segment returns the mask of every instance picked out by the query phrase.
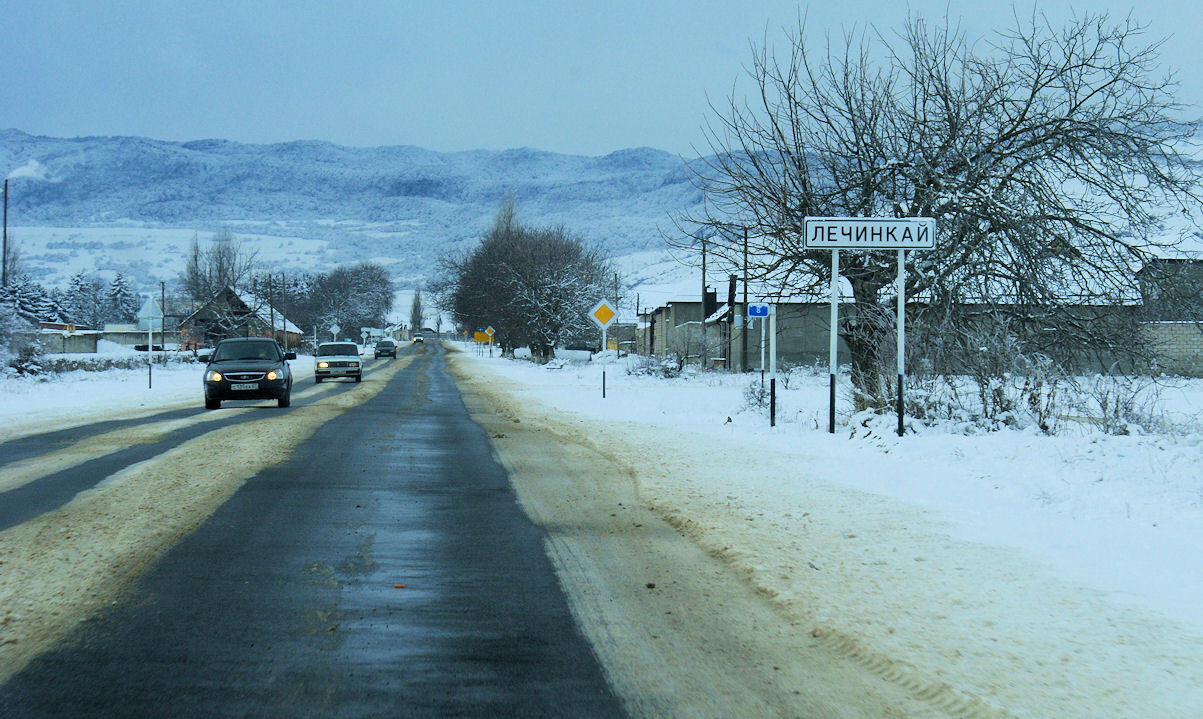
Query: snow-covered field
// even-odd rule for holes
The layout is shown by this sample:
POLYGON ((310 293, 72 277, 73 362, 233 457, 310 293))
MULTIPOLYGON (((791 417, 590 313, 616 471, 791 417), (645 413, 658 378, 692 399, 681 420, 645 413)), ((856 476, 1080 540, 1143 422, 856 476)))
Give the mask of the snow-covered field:
POLYGON ((601 363, 558 362, 556 370, 466 350, 473 369, 515 397, 517 406, 549 408, 602 451, 622 457, 639 479, 642 497, 682 530, 747 573, 757 587, 820 632, 831 631, 857 658, 921 676, 1020 716, 1203 716, 1203 433, 1197 419, 1203 404, 1203 381, 1179 381, 1161 391, 1165 410, 1185 432, 1174 436, 1102 434, 1093 424, 1069 422, 1058 436, 1011 430, 971 435, 934 427, 898 438, 890 416, 875 431, 853 437, 846 424, 827 434, 827 376, 795 373, 781 394, 777 427, 760 411, 744 409, 743 387, 758 378, 713 372, 672 379, 627 375, 621 363, 608 366, 606 399, 601 398, 601 363))

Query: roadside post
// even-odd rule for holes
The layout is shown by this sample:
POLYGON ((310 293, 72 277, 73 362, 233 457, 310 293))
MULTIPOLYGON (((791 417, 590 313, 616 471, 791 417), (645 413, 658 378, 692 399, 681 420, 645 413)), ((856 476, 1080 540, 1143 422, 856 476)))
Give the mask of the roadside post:
MULTIPOLYGON (((747 319, 758 319, 761 333, 760 352, 760 363, 761 385, 763 391, 765 368, 765 327, 770 316, 770 305, 766 303, 752 303, 746 305, 747 319)), ((775 426, 775 385, 771 389, 770 414, 771 426, 775 426)))
POLYGON ((905 251, 911 250, 935 249, 936 225, 934 218, 913 217, 903 218, 871 218, 805 217, 803 244, 805 249, 828 249, 832 251, 831 272, 831 302, 829 356, 830 373, 829 418, 829 433, 835 433, 835 393, 837 365, 839 279, 839 249, 864 250, 897 249, 897 394, 898 436, 904 435, 905 313, 905 251))
POLYGON ((156 321, 160 323, 161 338, 166 339, 162 334, 163 310, 158 301, 153 295, 149 295, 137 313, 137 319, 139 323, 146 322, 147 330, 147 345, 148 389, 153 389, 153 366, 154 362, 153 339, 156 321))
POLYGON ((771 305, 769 317, 769 327, 770 383, 770 426, 775 428, 776 402, 777 364, 776 339, 777 335, 776 326, 776 307, 771 305))
POLYGON ((602 398, 606 398, 606 367, 607 361, 604 354, 607 349, 607 334, 608 326, 614 322, 617 317, 616 311, 603 299, 598 301, 589 312, 589 318, 600 328, 602 341, 601 346, 603 354, 602 373, 602 398))

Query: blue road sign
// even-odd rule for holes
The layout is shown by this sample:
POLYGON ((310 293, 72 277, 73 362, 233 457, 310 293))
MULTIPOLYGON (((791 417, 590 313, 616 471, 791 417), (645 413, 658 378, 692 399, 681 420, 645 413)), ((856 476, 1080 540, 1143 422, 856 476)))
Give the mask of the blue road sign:
POLYGON ((747 306, 747 317, 769 317, 769 304, 765 303, 749 303, 747 306))

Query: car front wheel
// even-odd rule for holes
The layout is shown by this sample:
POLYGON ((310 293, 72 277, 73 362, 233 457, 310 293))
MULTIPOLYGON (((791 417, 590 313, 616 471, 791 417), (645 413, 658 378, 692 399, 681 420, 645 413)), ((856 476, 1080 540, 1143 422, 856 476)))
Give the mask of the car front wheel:
POLYGON ((285 408, 290 406, 290 391, 283 395, 278 398, 278 408, 285 408))
POLYGON ((355 378, 355 382, 357 383, 361 382, 362 378, 362 375, 356 375, 355 378))
POLYGON ((205 402, 205 408, 210 410, 219 409, 221 405, 221 399, 211 399, 206 397, 205 402))

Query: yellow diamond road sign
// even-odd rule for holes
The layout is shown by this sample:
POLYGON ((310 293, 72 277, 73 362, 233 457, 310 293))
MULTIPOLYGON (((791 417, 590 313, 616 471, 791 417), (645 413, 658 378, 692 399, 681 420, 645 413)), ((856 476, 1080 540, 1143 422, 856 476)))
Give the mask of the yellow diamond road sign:
POLYGON ((590 310, 590 318, 600 327, 604 329, 610 325, 615 319, 617 315, 615 311, 605 300, 601 300, 590 310))

